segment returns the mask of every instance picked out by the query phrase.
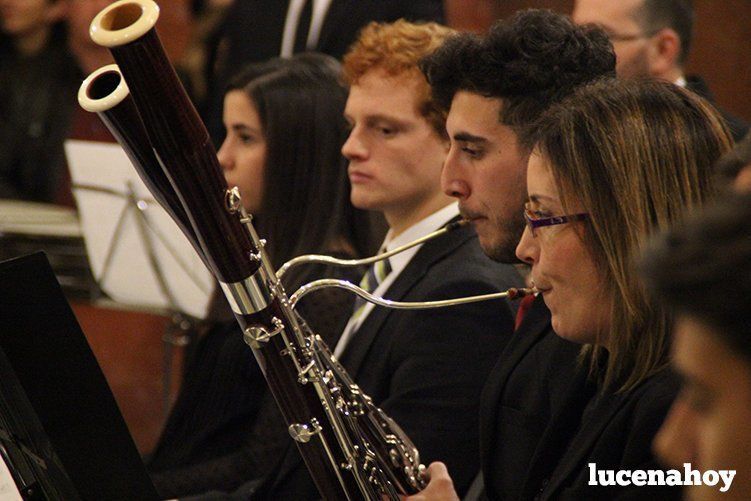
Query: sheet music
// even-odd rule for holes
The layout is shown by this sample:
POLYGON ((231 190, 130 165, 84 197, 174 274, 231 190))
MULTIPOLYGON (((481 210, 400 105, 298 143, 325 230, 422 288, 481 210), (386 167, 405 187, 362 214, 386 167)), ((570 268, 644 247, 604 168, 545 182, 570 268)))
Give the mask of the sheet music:
POLYGON ((176 309, 197 318, 204 318, 214 283, 214 279, 174 221, 153 199, 120 146, 116 144, 69 140, 65 146, 82 230, 93 273, 101 288, 114 300, 126 304, 153 308, 176 309))
POLYGON ((70 208, 34 202, 1 199, 0 204, 0 233, 13 233, 27 235, 36 235, 80 238, 81 234, 77 216, 74 211, 70 208))

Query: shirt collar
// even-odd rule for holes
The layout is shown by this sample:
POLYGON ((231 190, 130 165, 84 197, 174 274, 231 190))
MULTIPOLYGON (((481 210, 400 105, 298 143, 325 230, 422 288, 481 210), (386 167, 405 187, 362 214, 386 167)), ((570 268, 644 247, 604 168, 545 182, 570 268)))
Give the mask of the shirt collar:
MULTIPOLYGON (((394 238, 391 237, 391 229, 387 234, 382 247, 389 251, 413 241, 428 234, 433 231, 437 230, 459 214, 458 202, 453 202, 416 223, 394 238)), ((389 260, 393 272, 399 273, 408 263, 417 252, 422 245, 421 244, 405 251, 390 257, 389 260)))

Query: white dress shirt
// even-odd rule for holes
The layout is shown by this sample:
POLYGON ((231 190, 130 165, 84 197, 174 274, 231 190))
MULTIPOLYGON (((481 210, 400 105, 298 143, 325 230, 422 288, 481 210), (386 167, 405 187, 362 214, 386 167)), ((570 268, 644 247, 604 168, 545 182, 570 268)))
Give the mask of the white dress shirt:
POLYGON ((311 51, 316 49, 319 40, 322 27, 327 13, 331 4, 332 0, 290 0, 286 16, 280 53, 281 57, 289 58, 293 55, 295 42, 298 28, 300 23, 300 17, 306 1, 313 1, 311 20, 306 43, 306 50, 311 51))
MULTIPOLYGON (((440 228, 452 219, 459 215, 458 202, 454 202, 439 210, 410 227, 393 239, 391 229, 387 234, 381 248, 389 251, 413 241, 430 233, 440 228)), ((372 293, 377 296, 383 296, 402 271, 418 251, 423 244, 421 244, 388 258, 391 266, 391 271, 372 293)), ((334 351, 336 358, 341 355, 353 334, 367 317, 372 309, 377 306, 367 301, 361 314, 354 318, 350 318, 334 351)))

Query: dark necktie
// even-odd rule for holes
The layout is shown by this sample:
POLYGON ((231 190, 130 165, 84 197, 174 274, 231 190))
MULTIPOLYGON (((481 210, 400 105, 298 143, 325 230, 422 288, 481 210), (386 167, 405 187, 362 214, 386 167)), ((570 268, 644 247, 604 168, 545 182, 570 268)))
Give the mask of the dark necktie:
POLYGON ((311 24, 314 0, 306 0, 299 18, 295 39, 293 53, 305 52, 307 49, 307 40, 311 24))

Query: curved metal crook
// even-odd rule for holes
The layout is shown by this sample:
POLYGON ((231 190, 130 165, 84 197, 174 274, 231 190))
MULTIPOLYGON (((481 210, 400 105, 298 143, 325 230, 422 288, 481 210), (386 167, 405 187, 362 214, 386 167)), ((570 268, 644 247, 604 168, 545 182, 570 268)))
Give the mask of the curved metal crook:
POLYGON ((309 283, 302 286, 290 296, 289 300, 291 308, 295 308, 300 299, 313 291, 331 287, 344 289, 354 293, 363 299, 374 304, 395 309, 427 309, 458 305, 501 298, 516 299, 532 294, 538 293, 536 289, 520 288, 511 288, 506 291, 452 299, 418 302, 404 302, 385 299, 375 296, 356 285, 344 280, 334 279, 321 279, 309 283))
POLYGON ((358 259, 341 259, 326 255, 311 254, 299 256, 292 259, 282 265, 277 272, 278 279, 281 279, 287 271, 296 266, 307 263, 329 264, 344 267, 350 267, 370 264, 385 259, 402 252, 408 249, 461 227, 470 223, 466 220, 461 220, 447 224, 440 229, 390 251, 366 258, 358 259))

